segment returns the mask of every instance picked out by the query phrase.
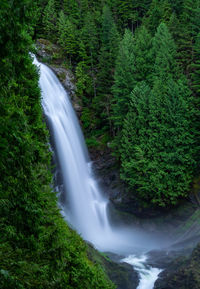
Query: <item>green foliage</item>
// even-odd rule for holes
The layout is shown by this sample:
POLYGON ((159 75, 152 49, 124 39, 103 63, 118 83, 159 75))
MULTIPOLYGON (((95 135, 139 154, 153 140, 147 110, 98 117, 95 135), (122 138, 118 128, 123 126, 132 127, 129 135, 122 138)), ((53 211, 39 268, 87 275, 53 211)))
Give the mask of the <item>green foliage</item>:
POLYGON ((121 130, 123 126, 124 120, 124 116, 128 113, 130 99, 130 95, 136 84, 144 79, 147 81, 149 81, 151 77, 152 65, 152 42, 151 37, 145 27, 141 27, 141 28, 137 30, 135 34, 135 38, 134 39, 132 33, 128 30, 125 31, 124 37, 120 44, 120 47, 117 58, 116 63, 114 79, 114 84, 112 88, 113 95, 114 95, 112 103, 112 115, 111 117, 113 121, 116 136, 113 144, 116 148, 119 147, 119 141, 121 138, 121 130))
POLYGON ((61 216, 57 206, 56 194, 51 189, 52 177, 50 172, 51 168, 50 162, 51 158, 48 146, 49 137, 44 123, 40 101, 40 91, 38 87, 38 72, 32 61, 29 51, 31 50, 32 42, 28 33, 31 29, 31 20, 34 20, 34 8, 32 1, 23 0, 19 1, 0 1, 0 8, 0 43, 2 47, 0 51, 0 119, 1 125, 0 130, 1 146, 0 155, 0 209, 1 244, 0 259, 0 288, 17 288, 21 289, 28 288, 77 288, 81 289, 90 288, 102 288, 113 289, 112 285, 105 275, 101 267, 89 261, 86 251, 86 245, 78 234, 69 228, 61 216))
POLYGON ((79 62, 76 68, 76 72, 75 70, 77 80, 76 85, 76 92, 78 96, 82 97, 83 100, 85 104, 87 104, 89 103, 89 99, 85 96, 84 98, 83 94, 90 95, 92 94, 92 89, 93 83, 91 78, 88 73, 89 68, 86 64, 85 62, 79 62))
POLYGON ((80 9, 79 9, 77 1, 71 0, 64 0, 62 1, 63 3, 63 12, 67 15, 70 20, 75 22, 77 24, 79 22, 80 18, 80 9))
MULTIPOLYGON (((77 93, 81 100, 83 106, 82 123, 90 146, 101 147, 100 143, 112 136, 111 146, 115 155, 121 160, 122 172, 122 178, 127 182, 129 190, 137 191, 141 198, 146 202, 153 201, 153 191, 155 195, 154 203, 170 206, 174 204, 189 192, 194 170, 191 170, 191 163, 196 169, 199 156, 199 115, 199 38, 200 21, 199 12, 199 0, 147 0, 143 1, 95 0, 90 1, 86 0, 54 0, 56 13, 59 14, 56 37, 63 50, 63 56, 69 59, 76 74, 77 86, 77 93), (148 157, 143 165, 144 170, 149 166, 146 188, 152 183, 153 174, 155 174, 150 198, 147 200, 139 184, 134 183, 131 179, 135 173, 134 168, 142 166, 140 162, 144 153, 144 146, 145 142, 150 155, 150 144, 157 157, 152 153, 152 168, 149 163, 148 157), (146 114, 146 126, 151 133, 144 132, 138 127, 144 123, 139 119, 137 134, 134 129, 137 119, 132 116, 135 112, 133 102, 139 111, 138 115, 142 116, 146 114), (128 126, 134 136, 141 141, 141 146, 135 146, 133 138, 127 147, 122 145, 121 139, 125 142, 128 126), (179 164, 184 153, 190 161, 183 158, 183 163, 175 170, 175 161, 168 160, 172 154, 179 164), (164 141, 166 133, 173 134, 178 134, 179 141, 172 135, 168 144, 164 141), (151 116, 151 123, 155 126, 157 133, 154 140, 152 136, 155 133, 147 120, 151 116), (172 175, 170 183, 164 166, 165 162, 169 162, 168 174, 172 175), (182 134, 179 121, 183 122, 182 128, 185 132, 186 144, 182 140, 182 134), (173 103, 179 107, 174 118, 171 117, 171 112, 176 113, 172 107, 173 103), (125 159, 128 155, 132 152, 130 164, 126 163, 125 159), (139 159, 139 163, 133 165, 134 156, 139 159), (138 96, 141 102, 133 101, 134 95, 138 96), (177 180, 177 188, 175 188, 175 176, 177 172, 177 180), (191 150, 187 147, 191 140, 191 150), (177 131, 172 127, 177 125, 177 131), (165 117, 169 113, 169 120, 165 117), (152 111, 149 116, 150 106, 152 111), (122 41, 120 35, 124 35, 122 41), (144 92, 140 92, 143 86, 144 92), (183 186, 179 186, 182 180, 183 186), (154 169, 155 165, 159 170, 154 169), (183 171, 179 176, 179 171, 183 171), (164 181, 169 184, 164 185, 164 181)), ((49 5, 46 0, 40 0, 40 6, 42 11, 49 5)), ((146 176, 142 172, 140 182, 145 183, 142 179, 146 176)))
POLYGON ((119 35, 115 23, 113 19, 112 14, 108 6, 104 6, 103 11, 102 17, 101 42, 101 48, 100 50, 99 61, 97 79, 97 96, 93 100, 93 105, 96 109, 97 113, 102 119, 106 120, 105 125, 107 124, 107 127, 111 128, 111 123, 107 121, 110 117, 110 113, 111 97, 112 96, 111 89, 111 85, 113 82, 113 74, 114 66, 117 54, 119 42, 119 35))
POLYGON ((193 153, 191 147, 194 142, 190 133, 190 128, 189 113, 187 103, 181 98, 185 88, 179 81, 179 85, 172 80, 168 80, 164 86, 162 81, 159 80, 155 82, 152 92, 144 83, 134 89, 132 96, 132 101, 124 124, 121 153, 122 163, 122 177, 130 186, 138 198, 147 204, 152 203, 161 206, 167 206, 176 204, 179 198, 186 196, 190 186, 194 163, 193 158, 193 153))
POLYGON ((171 36, 166 25, 163 23, 161 23, 158 28, 155 36, 153 42, 153 54, 155 58, 154 71, 154 76, 158 76, 160 78, 164 81, 170 76, 176 77, 178 68, 175 60, 176 58, 176 47, 174 41, 171 36))
POLYGON ((45 36, 50 39, 54 39, 55 40, 56 25, 57 17, 55 7, 55 1, 53 0, 49 0, 47 5, 46 6, 44 10, 43 20, 44 30, 45 36))
POLYGON ((194 137, 190 131, 191 123, 191 113, 188 104, 189 92, 185 84, 184 80, 177 80, 175 57, 175 46, 165 25, 161 24, 158 28, 157 32, 153 41, 153 49, 155 56, 155 61, 153 77, 153 85, 152 89, 145 83, 138 84, 132 93, 129 111, 124 122, 124 127, 122 132, 121 149, 122 172, 121 176, 129 185, 138 199, 146 205, 150 203, 162 206, 166 206, 175 205, 181 197, 187 196, 192 179, 194 162, 194 152, 192 147, 194 143, 194 137))
POLYGON ((190 65, 191 77, 190 75, 192 82, 192 88, 195 92, 198 97, 200 93, 200 33, 199 33, 196 38, 195 41, 193 48, 193 57, 192 64, 190 65))
POLYGON ((134 76, 135 70, 135 58, 136 58, 135 54, 134 39, 132 34, 129 30, 125 30, 124 36, 121 42, 116 62, 114 78, 114 84, 112 89, 113 96, 114 94, 112 108, 113 112, 113 116, 112 116, 115 128, 118 129, 123 125, 124 114, 126 114, 128 109, 129 103, 130 94, 132 90, 136 83, 134 76))
POLYGON ((61 46, 66 54, 70 57, 70 62, 72 57, 76 55, 77 55, 78 43, 76 35, 76 29, 75 25, 71 22, 69 18, 67 18, 64 14, 62 10, 59 15, 58 24, 58 42, 61 46))
POLYGON ((118 18, 118 25, 120 30, 123 28, 129 28, 132 32, 138 27, 141 22, 143 17, 147 11, 151 2, 151 0, 134 0, 136 1, 128 0, 123 1, 117 0, 113 1, 111 1, 112 3, 110 4, 115 14, 116 18, 117 20, 118 18))
POLYGON ((89 12, 88 11, 85 15, 84 21, 84 25, 81 31, 82 36, 82 40, 84 44, 86 49, 89 62, 92 69, 94 69, 95 64, 97 61, 99 45, 99 35, 97 27, 97 25, 95 17, 96 15, 89 12))

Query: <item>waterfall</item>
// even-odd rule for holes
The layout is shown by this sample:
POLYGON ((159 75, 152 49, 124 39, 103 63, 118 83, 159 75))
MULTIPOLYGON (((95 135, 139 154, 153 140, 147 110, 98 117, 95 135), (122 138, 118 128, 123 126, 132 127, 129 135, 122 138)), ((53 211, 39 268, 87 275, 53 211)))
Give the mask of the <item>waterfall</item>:
MULTIPOLYGON (((108 199, 100 190, 92 172, 91 163, 77 117, 73 109, 67 93, 53 72, 46 65, 39 63, 34 56, 34 64, 38 66, 40 70, 40 78, 39 83, 42 94, 42 106, 50 127, 52 137, 54 141, 58 160, 61 170, 63 179, 64 191, 66 195, 62 204, 62 213, 67 220, 71 225, 84 239, 93 243, 96 248, 102 251, 107 251, 122 254, 127 257, 131 254, 137 254, 145 248, 152 249, 155 245, 158 247, 160 243, 150 239, 148 235, 133 228, 117 227, 110 223, 108 215, 108 199)), ((128 264, 133 264, 133 257, 126 260, 128 264)), ((159 272, 158 272, 153 275, 154 280, 159 272)), ((153 285, 148 287, 139 287, 151 289, 153 285)), ((146 273, 153 271, 147 269, 146 273)))

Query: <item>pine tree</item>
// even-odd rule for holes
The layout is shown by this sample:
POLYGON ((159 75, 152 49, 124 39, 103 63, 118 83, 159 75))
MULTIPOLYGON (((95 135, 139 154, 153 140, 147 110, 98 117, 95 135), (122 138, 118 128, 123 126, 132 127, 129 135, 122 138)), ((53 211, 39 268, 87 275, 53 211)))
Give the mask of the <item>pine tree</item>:
POLYGON ((161 22, 168 23, 170 20, 171 15, 173 12, 171 5, 168 0, 161 1, 157 0, 153 0, 145 18, 144 18, 143 22, 153 36, 156 31, 157 27, 159 26, 161 22))
POLYGON ((161 79, 163 79, 163 81, 169 77, 170 75, 176 78, 178 73, 178 67, 176 61, 176 46, 169 31, 167 27, 164 23, 161 23, 158 28, 155 36, 153 42, 153 48, 152 52, 154 56, 155 60, 154 69, 154 76, 156 76, 161 79))
POLYGON ((158 27, 161 22, 161 6, 159 4, 159 0, 153 0, 145 18, 144 17, 143 22, 153 36, 155 32, 157 27, 158 27))
POLYGON ((97 80, 97 96, 93 100, 93 105, 96 109, 98 114, 100 114, 102 120, 105 120, 104 126, 111 129, 111 124, 108 120, 110 117, 110 103, 112 94, 111 93, 111 87, 113 83, 113 75, 114 65, 116 58, 118 49, 119 41, 119 35, 109 7, 104 6, 103 10, 102 19, 101 43, 99 58, 97 80))
POLYGON ((147 205, 150 203, 160 206, 168 206, 175 205, 182 197, 186 197, 191 184, 195 162, 194 157, 194 137, 191 131, 191 113, 188 101, 190 93, 185 83, 184 79, 176 69, 175 56, 176 56, 175 45, 169 33, 165 24, 161 24, 158 28, 157 32, 153 41, 153 50, 155 59, 154 74, 152 80, 152 89, 149 88, 147 84, 142 82, 136 86, 131 95, 130 107, 124 123, 120 148, 122 167, 121 178, 126 181, 138 199, 147 205))
POLYGON ((65 52, 69 57, 71 62, 72 57, 77 57, 78 53, 78 41, 76 31, 76 27, 64 14, 62 10, 59 15, 58 24, 58 42, 61 46, 65 52))
POLYGON ((119 29, 125 28, 129 28, 132 32, 137 28, 138 28, 143 16, 144 16, 149 7, 151 1, 147 0, 134 0, 136 1, 128 0, 123 1, 117 0, 113 1, 112 0, 110 4, 111 6, 116 18, 118 19, 118 25, 119 29))
POLYGON ((178 41, 181 36, 179 35, 181 35, 181 31, 180 22, 176 14, 177 13, 172 13, 168 23, 168 28, 176 44, 177 44, 178 41))
POLYGON ((124 116, 128 111, 130 96, 131 92, 137 84, 139 82, 143 80, 149 81, 152 69, 152 57, 151 53, 152 45, 151 37, 144 26, 136 31, 134 40, 132 33, 128 30, 125 31, 124 37, 120 44, 120 48, 118 54, 116 62, 114 80, 114 84, 112 88, 113 96, 112 106, 113 114, 112 118, 114 123, 115 129, 117 129, 120 138, 119 132, 123 125, 124 116))
POLYGON ((177 41, 178 51, 178 56, 180 64, 183 66, 184 70, 187 75, 189 74, 189 66, 192 62, 193 52, 193 46, 194 40, 198 33, 199 33, 200 27, 200 19, 199 15, 200 15, 199 1, 197 0, 191 1, 193 0, 184 0, 183 3, 182 8, 182 12, 180 16, 180 35, 177 41))
POLYGON ((93 83, 93 92, 92 94, 94 98, 96 95, 96 78, 95 74, 96 70, 98 56, 99 44, 98 33, 97 26, 95 22, 94 14, 87 12, 84 19, 84 24, 83 28, 81 32, 81 37, 85 47, 87 56, 85 58, 81 58, 89 65, 90 68, 89 73, 91 76, 93 83))
POLYGON ((145 80, 149 85, 151 78, 153 64, 152 45, 152 38, 145 26, 140 27, 135 33, 135 72, 133 76, 136 80, 137 81, 141 81, 145 80))
POLYGON ((153 204, 157 206, 168 206, 175 205, 180 198, 187 196, 192 179, 194 162, 193 153, 193 146, 194 142, 190 130, 191 125, 189 109, 187 103, 184 99, 187 95, 185 97, 185 86, 180 82, 176 83, 172 79, 168 79, 164 85, 162 80, 157 79, 152 90, 143 82, 135 88, 131 96, 130 108, 125 120, 122 135, 121 146, 120 151, 121 155, 122 169, 121 178, 125 180, 136 196, 144 205, 153 204))
POLYGON ((183 4, 183 0, 168 0, 173 10, 173 14, 174 12, 178 17, 182 12, 183 4))
POLYGON ((112 104, 112 119, 116 130, 118 130, 122 127, 124 116, 127 112, 129 106, 129 102, 130 94, 137 82, 134 76, 135 68, 134 63, 135 65, 135 46, 134 39, 132 34, 129 30, 125 30, 124 36, 121 42, 116 62, 114 78, 114 84, 112 88, 113 97, 112 104))
POLYGON ((63 0, 63 10, 64 14, 68 16, 67 18, 71 20, 70 21, 77 25, 79 24, 81 15, 80 14, 80 9, 79 5, 76 0, 63 0))
POLYGON ((49 39, 56 39, 55 33, 56 31, 56 23, 57 17, 55 9, 55 1, 53 0, 49 0, 47 5, 44 10, 43 21, 45 36, 46 37, 49 39))
POLYGON ((195 42, 193 46, 193 56, 192 63, 189 68, 190 70, 190 76, 191 82, 192 80, 191 86, 196 95, 196 96, 200 96, 200 32, 195 39, 195 42))

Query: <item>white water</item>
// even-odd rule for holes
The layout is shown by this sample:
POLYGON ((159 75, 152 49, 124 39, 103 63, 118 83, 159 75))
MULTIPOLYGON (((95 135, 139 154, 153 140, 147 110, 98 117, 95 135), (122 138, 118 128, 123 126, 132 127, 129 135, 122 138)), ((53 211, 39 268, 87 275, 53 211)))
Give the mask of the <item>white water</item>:
POLYGON ((140 283, 137 289, 153 289, 155 281, 157 280, 159 273, 163 272, 162 271, 161 269, 151 267, 146 264, 147 258, 145 255, 142 255, 138 257, 134 255, 130 255, 120 261, 125 262, 133 266, 134 269, 139 272, 140 279, 140 283))
POLYGON ((147 249, 159 248, 159 242, 146 234, 137 230, 124 227, 116 227, 110 224, 108 213, 108 199, 102 194, 92 173, 91 164, 80 127, 76 116, 66 92, 53 72, 45 65, 40 63, 34 57, 34 62, 40 69, 40 78, 39 82, 42 93, 42 103, 43 109, 48 121, 55 144, 58 160, 61 169, 66 195, 64 198, 65 202, 62 206, 62 214, 67 220, 82 236, 86 240, 94 244, 96 248, 102 251, 107 251, 128 256, 124 261, 134 266, 134 268, 140 272, 141 281, 138 289, 152 289, 154 283, 160 270, 154 268, 138 266, 141 262, 131 254, 147 249))

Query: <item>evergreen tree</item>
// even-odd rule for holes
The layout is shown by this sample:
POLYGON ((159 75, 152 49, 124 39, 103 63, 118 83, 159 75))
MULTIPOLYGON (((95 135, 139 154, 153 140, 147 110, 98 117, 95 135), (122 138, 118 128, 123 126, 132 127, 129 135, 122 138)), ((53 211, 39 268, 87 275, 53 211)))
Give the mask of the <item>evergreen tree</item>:
POLYGON ((122 133, 121 148, 120 148, 122 167, 122 179, 126 181, 134 192, 138 199, 145 203, 145 205, 150 203, 161 206, 166 206, 175 205, 181 197, 186 197, 189 190, 193 175, 194 157, 194 138, 191 131, 191 113, 188 101, 190 93, 182 77, 178 79, 179 73, 177 73, 175 61, 175 46, 170 36, 165 24, 161 24, 158 29, 153 42, 153 48, 155 55, 155 61, 153 83, 152 90, 144 83, 139 84, 134 90, 131 96, 130 108, 125 121, 122 133))
POLYGON ((173 10, 173 14, 174 12, 178 17, 182 12, 183 4, 183 0, 168 0, 173 10))
POLYGON ((89 73, 92 79, 93 85, 93 92, 92 94, 95 98, 96 94, 96 77, 95 75, 97 63, 98 54, 99 46, 98 32, 94 17, 95 15, 91 13, 87 12, 84 19, 84 24, 83 28, 81 32, 81 37, 84 44, 84 46, 86 50, 86 54, 85 58, 81 58, 88 64, 90 68, 89 73))
POLYGON ((153 36, 155 32, 157 27, 158 27, 161 22, 161 8, 159 4, 159 0, 153 0, 145 18, 144 18, 143 22, 153 36))
POLYGON ((133 89, 137 84, 139 82, 145 79, 147 82, 150 78, 152 69, 152 56, 151 52, 152 48, 152 44, 151 37, 144 26, 135 33, 135 40, 133 37, 132 33, 128 30, 125 31, 124 37, 120 44, 120 48, 118 54, 116 62, 114 80, 114 84, 112 88, 113 96, 113 101, 112 108, 113 112, 112 117, 115 128, 118 130, 119 138, 120 136, 119 132, 123 125, 124 116, 128 112, 129 104, 130 94, 133 89))
POLYGON ((151 79, 153 63, 154 59, 153 60, 152 49, 152 38, 145 26, 143 26, 137 30, 135 34, 135 72, 133 76, 136 80, 137 81, 141 81, 146 80, 147 83, 149 83, 151 79))
POLYGON ((183 3, 182 7, 182 12, 180 16, 180 35, 178 39, 177 38, 178 54, 179 62, 183 67, 187 75, 189 74, 189 66, 192 62, 193 52, 193 46, 194 40, 198 33, 199 33, 200 27, 200 19, 199 15, 200 15, 199 1, 197 0, 191 1, 193 0, 184 0, 183 3))
POLYGON ((117 0, 113 0, 115 1, 110 1, 110 6, 111 6, 117 20, 119 29, 121 30, 124 28, 129 28, 132 32, 138 27, 141 22, 142 18, 145 14, 148 9, 151 2, 151 0, 134 0, 136 1, 128 0, 123 1, 117 0))
POLYGON ((173 11, 171 6, 168 0, 161 1, 157 0, 153 0, 150 8, 147 13, 146 17, 145 17, 143 22, 151 33, 152 33, 153 36, 154 34, 155 33, 157 28, 160 24, 162 22, 168 23, 170 19, 171 15, 173 11))
POLYGON ((55 8, 55 4, 54 0, 49 0, 47 5, 46 6, 44 10, 43 21, 45 36, 46 37, 49 39, 56 39, 56 22, 57 18, 55 8))
POLYGON ((102 120, 106 120, 104 125, 111 128, 111 123, 107 121, 110 117, 110 103, 112 94, 111 93, 111 86, 113 82, 113 75, 114 65, 116 58, 118 49, 119 41, 119 35, 109 7, 104 6, 103 10, 102 19, 101 43, 97 79, 97 85, 98 83, 97 92, 97 96, 94 98, 93 103, 97 111, 97 114, 100 114, 102 120))
POLYGON ((194 162, 193 157, 193 139, 190 130, 191 122, 189 118, 190 116, 188 106, 185 100, 185 87, 181 82, 177 83, 170 79, 164 85, 162 80, 156 80, 152 92, 146 84, 142 83, 135 88, 131 96, 130 108, 125 121, 122 133, 121 147, 120 151, 121 155, 122 169, 121 177, 128 183, 129 187, 138 199, 145 205, 152 204, 160 206, 168 206, 175 205, 181 197, 186 197, 189 190, 192 179, 194 162))
POLYGON ((71 60, 74 55, 74 59, 78 54, 78 41, 76 31, 76 27, 64 14, 62 10, 59 15, 58 24, 58 42, 61 46, 65 52, 69 57, 71 63, 71 60))
POLYGON ((132 90, 137 83, 134 77, 135 68, 134 63, 135 65, 135 46, 134 39, 132 34, 129 30, 125 30, 124 36, 120 44, 117 58, 116 62, 114 78, 114 84, 112 88, 113 97, 112 104, 112 119, 114 123, 115 129, 119 130, 122 127, 124 116, 127 112, 129 106, 129 102, 130 94, 132 90))
POLYGON ((191 86, 196 95, 196 97, 200 96, 200 33, 199 33, 196 38, 195 41, 193 48, 193 56, 192 63, 190 66, 190 72, 191 70, 190 78, 192 82, 191 86))
POLYGON ((80 14, 80 8, 78 2, 75 0, 63 0, 63 10, 64 14, 68 16, 67 18, 71 20, 70 21, 77 25, 79 24, 81 15, 80 14))
POLYGON ((154 71, 153 75, 156 76, 164 81, 166 79, 171 76, 176 79, 178 72, 178 67, 176 61, 176 46, 169 31, 167 27, 164 23, 161 23, 158 28, 155 36, 153 42, 153 48, 152 52, 155 58, 154 71))
POLYGON ((168 26, 170 33, 172 36, 176 44, 177 44, 178 41, 181 34, 181 31, 180 22, 176 14, 177 13, 172 13, 172 14, 168 23, 168 26))

